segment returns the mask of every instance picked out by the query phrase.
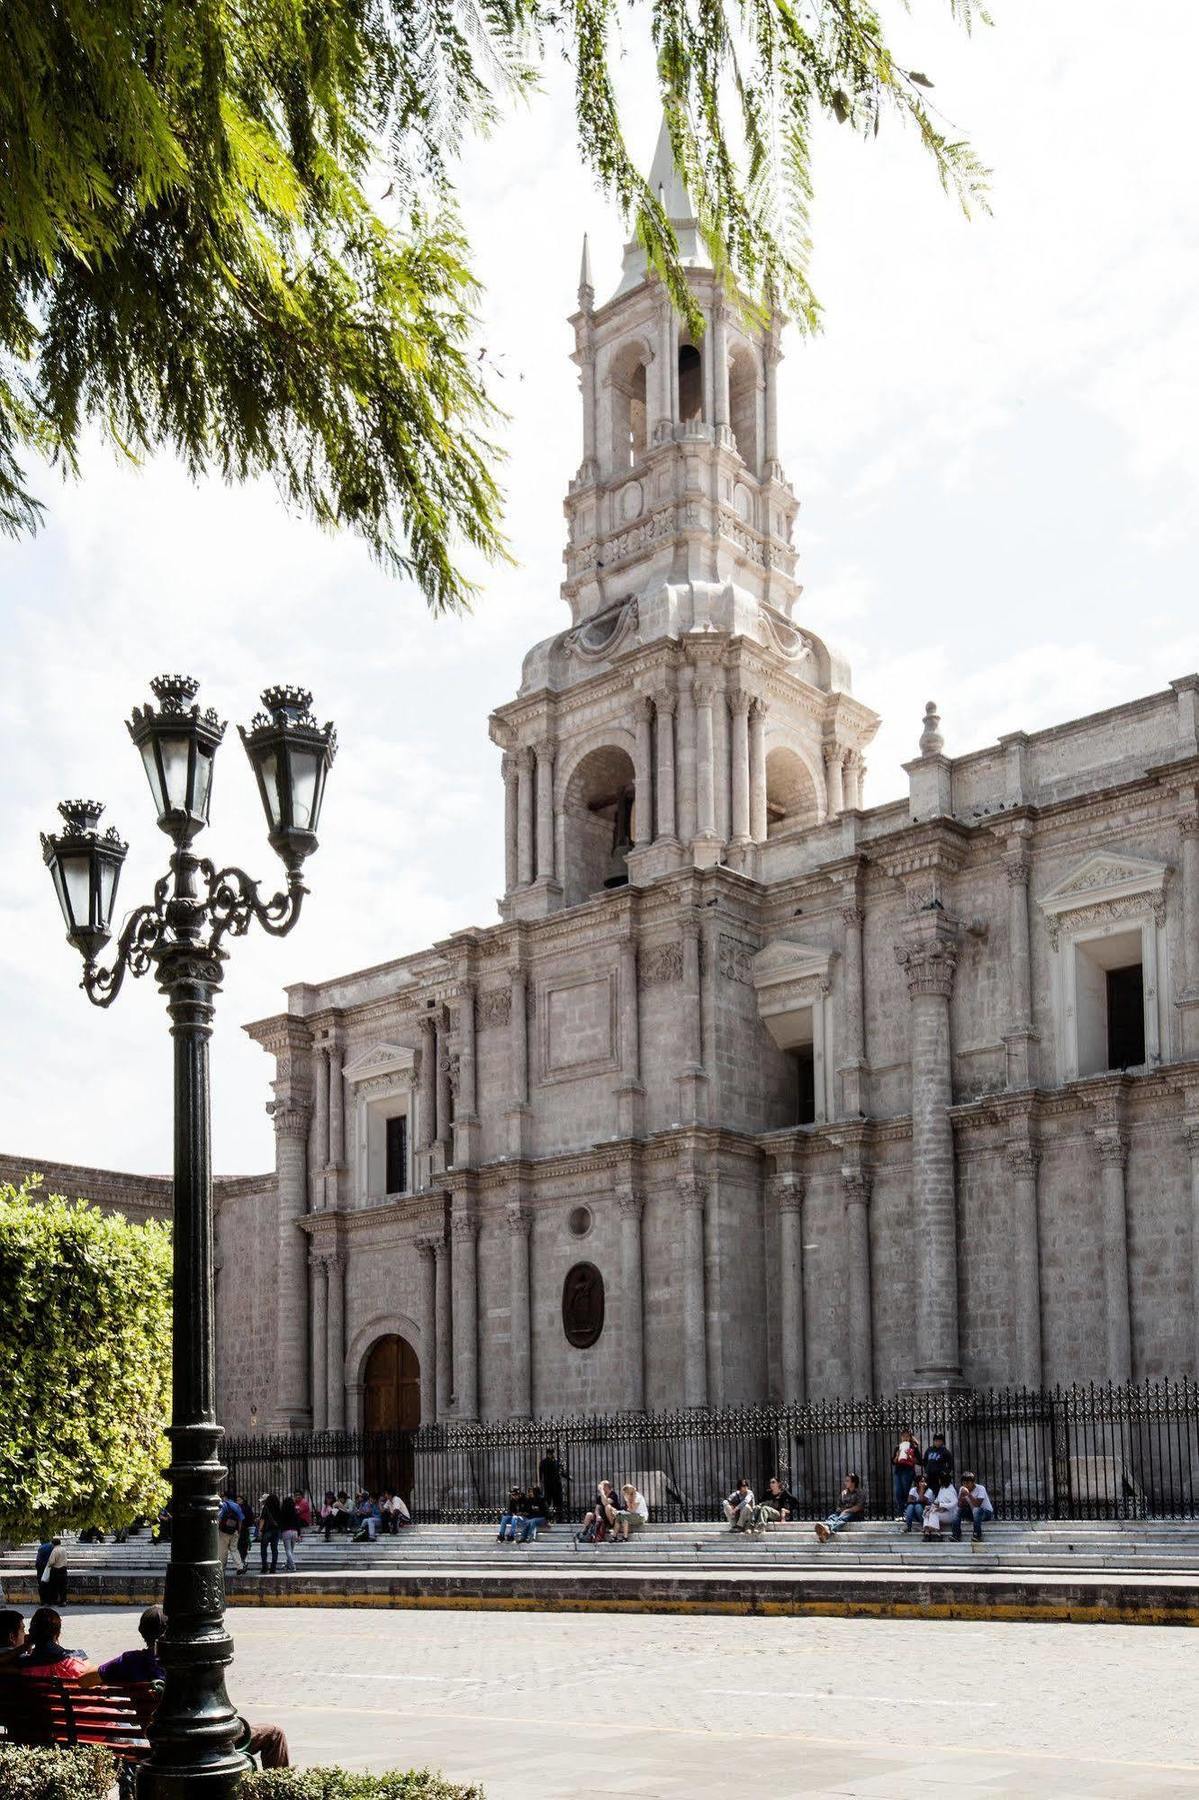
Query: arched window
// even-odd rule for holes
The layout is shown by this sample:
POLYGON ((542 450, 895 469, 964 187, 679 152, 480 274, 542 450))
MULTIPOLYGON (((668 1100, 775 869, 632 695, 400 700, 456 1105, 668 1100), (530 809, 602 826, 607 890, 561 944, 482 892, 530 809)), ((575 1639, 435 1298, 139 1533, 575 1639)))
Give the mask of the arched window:
POLYGON ((729 367, 729 389, 730 423, 739 453, 744 463, 755 475, 760 474, 761 459, 759 437, 759 385, 757 359, 747 346, 739 345, 732 352, 729 367))
POLYGON ((604 889, 628 884, 627 856, 633 842, 635 784, 633 764, 627 753, 617 746, 602 746, 585 755, 570 778, 564 800, 564 881, 566 905, 578 904, 604 889))
POLYGON ((786 831, 815 825, 819 820, 819 803, 813 778, 806 765, 796 752, 782 745, 771 750, 766 757, 767 838, 786 831))
POLYGON ((611 397, 611 468, 616 472, 632 467, 642 458, 647 446, 647 353, 641 344, 627 345, 614 361, 609 372, 609 385, 611 397))
POLYGON ((681 344, 678 353, 678 374, 679 420, 683 424, 701 421, 703 416, 702 363, 700 351, 692 344, 681 344))

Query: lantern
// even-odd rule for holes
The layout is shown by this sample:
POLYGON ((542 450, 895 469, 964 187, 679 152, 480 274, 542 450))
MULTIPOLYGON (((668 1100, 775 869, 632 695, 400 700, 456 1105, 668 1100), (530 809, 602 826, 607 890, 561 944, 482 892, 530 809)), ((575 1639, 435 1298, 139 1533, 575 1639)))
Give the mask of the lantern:
POLYGON ((293 874, 317 846, 317 832, 327 774, 336 753, 336 733, 331 721, 320 727, 311 712, 312 694, 297 687, 275 686, 262 692, 263 712, 256 715, 249 728, 239 727, 245 749, 254 769, 268 826, 268 840, 293 874))
POLYGON ((178 848, 186 847, 208 822, 214 756, 223 738, 224 725, 210 708, 204 712, 194 703, 199 684, 191 678, 168 674, 149 683, 160 704, 157 713, 152 705, 134 709, 127 730, 140 751, 158 815, 158 826, 171 837, 178 848))
POLYGON ((58 808, 66 827, 59 834, 41 835, 44 860, 49 868, 67 929, 67 938, 90 963, 109 940, 120 870, 129 848, 112 826, 102 835, 97 828, 104 809, 102 804, 84 799, 62 802, 58 808))

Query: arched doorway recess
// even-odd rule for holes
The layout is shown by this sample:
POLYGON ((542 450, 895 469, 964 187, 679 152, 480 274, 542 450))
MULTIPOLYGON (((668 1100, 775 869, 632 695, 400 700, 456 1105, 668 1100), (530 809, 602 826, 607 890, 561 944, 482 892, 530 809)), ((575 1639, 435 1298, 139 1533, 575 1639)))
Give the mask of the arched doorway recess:
POLYGON ((420 1363, 414 1348, 404 1337, 392 1334, 378 1339, 367 1357, 363 1378, 363 1424, 367 1439, 363 1478, 373 1494, 385 1487, 400 1492, 411 1507, 414 1466, 414 1454, 410 1434, 421 1424, 420 1363))

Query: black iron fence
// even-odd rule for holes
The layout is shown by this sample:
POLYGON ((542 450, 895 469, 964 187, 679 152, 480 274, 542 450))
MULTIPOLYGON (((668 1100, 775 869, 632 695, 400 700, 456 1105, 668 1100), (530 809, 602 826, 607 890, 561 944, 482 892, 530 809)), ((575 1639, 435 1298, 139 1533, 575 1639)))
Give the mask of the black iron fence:
POLYGON ((945 1434, 957 1476, 969 1469, 985 1484, 1001 1516, 1012 1519, 1191 1518, 1199 1514, 1199 1383, 1162 1381, 1116 1387, 1077 1386, 1040 1392, 1012 1389, 770 1407, 748 1407, 431 1425, 391 1432, 338 1431, 229 1438, 226 1448, 230 1485, 253 1501, 266 1492, 306 1491, 319 1501, 326 1491, 400 1491, 418 1522, 494 1520, 510 1488, 537 1482, 540 1461, 551 1452, 564 1470, 565 1513, 573 1518, 583 1513, 601 1478, 636 1483, 657 1520, 692 1521, 719 1519, 721 1501, 744 1473, 760 1496, 771 1474, 778 1474, 812 1518, 830 1510, 848 1470, 859 1473, 866 1487, 870 1517, 893 1516, 892 1454, 905 1428, 927 1449, 936 1433, 945 1434))

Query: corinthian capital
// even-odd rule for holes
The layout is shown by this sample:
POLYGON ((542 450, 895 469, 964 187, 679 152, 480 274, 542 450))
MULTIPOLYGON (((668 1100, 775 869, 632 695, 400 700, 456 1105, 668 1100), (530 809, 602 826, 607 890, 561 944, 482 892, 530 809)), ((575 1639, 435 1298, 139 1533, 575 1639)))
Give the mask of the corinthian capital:
POLYGON ((1126 1164, 1128 1148, 1127 1138, 1118 1133, 1107 1133, 1096 1136, 1096 1148, 1100 1163, 1106 1166, 1116 1166, 1122 1169, 1126 1164))
POLYGON ((628 1218, 641 1219, 644 1207, 644 1196, 640 1193, 631 1189, 618 1190, 617 1199, 621 1218, 628 1218))
POLYGON ((273 1121, 277 1137, 306 1139, 312 1111, 311 1101, 306 1097, 296 1095, 267 1102, 267 1110, 273 1121))
POLYGON ((801 1213, 805 1192, 805 1182, 802 1176, 788 1172, 772 1175, 768 1181, 768 1195, 779 1213, 801 1213))
POLYGON ((856 1205, 866 1206, 869 1200, 872 1182, 870 1173, 866 1170, 855 1167, 846 1167, 841 1169, 841 1180, 846 1207, 856 1205))
POLYGON ((688 1176, 679 1178, 676 1185, 680 1207, 686 1210, 703 1208, 707 1195, 707 1183, 697 1178, 688 1176))
POLYGON ((519 1202, 514 1201, 508 1204, 505 1210, 505 1218, 509 1232, 516 1237, 529 1235, 532 1221, 530 1212, 519 1202))
POLYGON ((930 994, 949 999, 952 994, 954 979, 959 953, 957 945, 942 938, 895 946, 896 960, 906 973, 910 997, 914 999, 919 995, 930 994))

